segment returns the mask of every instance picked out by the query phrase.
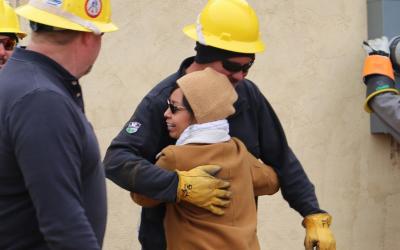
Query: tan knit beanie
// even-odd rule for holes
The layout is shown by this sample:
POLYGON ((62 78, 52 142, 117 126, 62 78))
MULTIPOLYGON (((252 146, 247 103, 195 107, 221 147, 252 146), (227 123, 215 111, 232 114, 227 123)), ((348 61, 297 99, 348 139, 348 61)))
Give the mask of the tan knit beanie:
POLYGON ((236 92, 231 83, 226 76, 210 68, 207 68, 201 71, 195 71, 184 76, 177 80, 177 82, 193 111, 195 118, 199 124, 224 119, 236 112, 233 106, 238 97, 236 92))

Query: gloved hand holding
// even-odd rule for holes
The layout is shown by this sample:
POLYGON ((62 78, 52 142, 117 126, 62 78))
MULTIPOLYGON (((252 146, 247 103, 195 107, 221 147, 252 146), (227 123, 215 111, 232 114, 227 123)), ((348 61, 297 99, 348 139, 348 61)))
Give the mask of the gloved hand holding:
POLYGON ((220 166, 210 165, 205 165, 203 166, 199 166, 188 171, 180 171, 176 170, 179 180, 177 191, 177 202, 185 201, 206 209, 217 215, 221 215, 224 214, 223 208, 229 205, 230 201, 228 200, 232 193, 226 190, 230 186, 229 182, 218 179, 213 176, 220 170, 220 166))
POLYGON ((378 55, 389 56, 390 52, 389 51, 389 42, 386 36, 383 36, 383 37, 366 41, 363 42, 363 46, 364 50, 369 54, 367 55, 378 55))
POLYGON ((389 56, 390 56, 389 43, 388 39, 384 35, 383 37, 366 41, 363 42, 363 48, 368 54, 365 60, 363 74, 363 80, 367 87, 367 96, 364 107, 367 112, 371 113, 372 111, 369 105, 369 101, 374 97, 379 94, 386 92, 392 92, 398 94, 400 93, 394 86, 394 74, 391 62, 389 56))
POLYGON ((325 213, 315 214, 309 215, 305 217, 302 223, 306 230, 306 235, 304 243, 305 247, 305 250, 313 250, 315 246, 317 250, 336 250, 336 242, 332 232, 329 227, 331 224, 332 218, 329 214, 325 213))

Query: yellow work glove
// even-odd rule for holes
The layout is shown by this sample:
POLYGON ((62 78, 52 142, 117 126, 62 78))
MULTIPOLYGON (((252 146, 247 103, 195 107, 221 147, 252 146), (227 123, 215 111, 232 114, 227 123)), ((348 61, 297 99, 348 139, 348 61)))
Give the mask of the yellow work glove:
POLYGON ((302 223, 306 230, 306 235, 304 243, 306 250, 313 250, 315 245, 317 250, 336 250, 336 242, 332 232, 329 227, 331 224, 332 218, 329 214, 325 213, 320 213, 318 214, 313 214, 305 217, 302 223))
POLYGON ((220 166, 210 165, 202 165, 204 166, 199 166, 188 171, 180 171, 176 170, 179 180, 177 191, 177 202, 184 201, 191 203, 197 206, 208 210, 217 215, 224 215, 223 207, 229 206, 230 201, 228 200, 232 193, 226 190, 230 186, 229 182, 218 179, 213 176, 220 170, 220 166))

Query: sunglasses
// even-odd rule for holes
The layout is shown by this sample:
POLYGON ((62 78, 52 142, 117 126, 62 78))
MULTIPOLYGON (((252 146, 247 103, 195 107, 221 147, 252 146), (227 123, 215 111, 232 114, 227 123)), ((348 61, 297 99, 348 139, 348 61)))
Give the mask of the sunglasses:
POLYGON ((255 61, 252 61, 246 64, 242 64, 234 62, 227 60, 222 60, 222 65, 225 70, 229 71, 234 73, 242 71, 242 72, 247 73, 249 69, 250 69, 254 62, 255 61))
POLYGON ((0 44, 2 44, 5 50, 13 50, 15 47, 17 43, 15 39, 11 38, 0 38, 0 44))
POLYGON ((171 102, 168 98, 167 101, 167 102, 169 109, 170 109, 172 114, 174 114, 179 111, 184 110, 186 110, 186 108, 182 106, 177 106, 172 103, 171 102))

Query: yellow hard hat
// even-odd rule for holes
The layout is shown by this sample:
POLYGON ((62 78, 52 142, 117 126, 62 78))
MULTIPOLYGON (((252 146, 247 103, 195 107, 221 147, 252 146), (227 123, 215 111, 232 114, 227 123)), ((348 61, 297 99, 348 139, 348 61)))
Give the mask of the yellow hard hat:
POLYGON ((185 27, 183 31, 186 35, 202 44, 230 51, 245 53, 254 53, 263 51, 266 47, 260 37, 258 18, 252 7, 244 0, 209 0, 208 2, 198 17, 197 23, 185 27))
POLYGON ((101 33, 114 31, 118 29, 111 21, 111 11, 110 0, 31 0, 26 4, 16 9, 17 14, 31 21, 46 25, 63 29, 89 32, 93 32, 97 34, 101 33))
POLYGON ((10 5, 3 0, 0 0, 0 33, 12 33, 16 34, 19 38, 22 38, 26 36, 26 33, 22 32, 20 29, 18 18, 15 12, 10 5))

